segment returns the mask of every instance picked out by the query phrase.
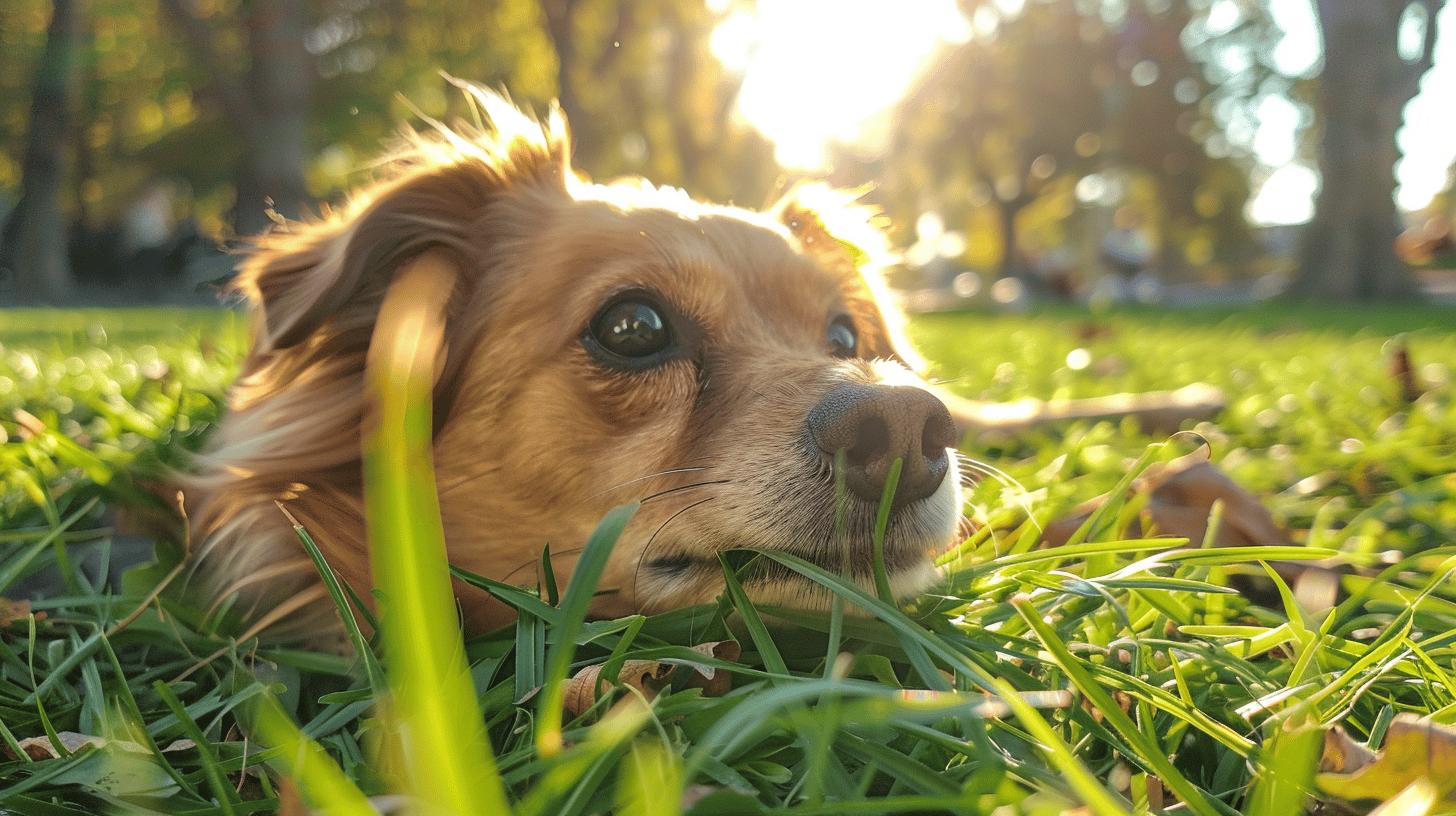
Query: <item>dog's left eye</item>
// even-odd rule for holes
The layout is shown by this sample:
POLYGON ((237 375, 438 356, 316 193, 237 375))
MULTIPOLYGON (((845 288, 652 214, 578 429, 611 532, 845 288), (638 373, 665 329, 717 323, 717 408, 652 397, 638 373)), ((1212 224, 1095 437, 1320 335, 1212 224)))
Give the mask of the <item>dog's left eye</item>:
POLYGON ((595 345, 596 349, 620 360, 638 364, 651 362, 671 345, 672 334, 667 321, 658 307, 647 300, 634 297, 625 297, 609 304, 598 313, 589 326, 587 336, 589 346, 595 345))
POLYGON ((831 323, 828 329, 828 339, 832 354, 837 357, 847 358, 855 356, 857 351, 857 335, 851 320, 846 316, 840 316, 831 323))

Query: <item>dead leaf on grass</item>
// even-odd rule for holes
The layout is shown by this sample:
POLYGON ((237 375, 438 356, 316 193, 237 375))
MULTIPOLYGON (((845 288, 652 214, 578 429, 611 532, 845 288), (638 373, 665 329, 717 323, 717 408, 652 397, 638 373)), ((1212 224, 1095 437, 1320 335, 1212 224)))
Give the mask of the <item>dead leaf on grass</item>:
MULTIPOLYGON (((700 688, 707 696, 719 696, 731 689, 731 674, 711 665, 677 661, 629 660, 622 663, 616 687, 629 687, 637 689, 650 699, 667 684, 675 670, 681 668, 692 673, 684 681, 683 688, 700 688)), ((576 717, 592 707, 609 688, 604 688, 605 681, 601 674, 606 664, 595 664, 579 670, 568 682, 565 695, 565 706, 568 713, 576 717)), ((691 647, 697 652, 720 661, 735 662, 741 654, 741 647, 735 640, 706 643, 691 647)))
MULTIPOLYGON (((1215 542, 1219 546, 1276 545, 1288 543, 1288 538, 1258 497, 1240 486, 1199 454, 1191 454, 1151 469, 1134 483, 1134 491, 1149 494, 1146 510, 1159 534, 1186 538, 1194 545, 1200 544, 1206 535, 1210 512, 1215 502, 1222 502, 1223 511, 1215 542)), ((1102 496, 1081 505, 1070 516, 1049 525, 1043 538, 1044 545, 1059 546, 1065 543, 1077 529, 1108 497, 1102 496)), ((1141 523, 1135 523, 1130 535, 1141 535, 1141 523)))
MULTIPOLYGON (((74 753, 87 747, 99 748, 113 748, 133 753, 150 753, 150 749, 138 743, 125 740, 112 740, 98 736, 69 731, 62 731, 57 733, 62 748, 68 753, 74 753)), ((18 744, 22 751, 33 760, 41 760, 59 758, 61 753, 47 735, 20 740, 18 744)), ((196 743, 187 739, 179 739, 160 749, 164 752, 170 752, 188 750, 196 747, 196 743)), ((18 758, 12 749, 7 747, 4 754, 9 758, 18 758)))
MULTIPOLYGON (((1384 800, 1398 792, 1412 800, 1424 800, 1421 791, 1409 792, 1411 786, 1423 780, 1432 786, 1439 797, 1449 804, 1456 804, 1456 728, 1408 713, 1396 715, 1388 730, 1384 745, 1379 752, 1373 752, 1353 740, 1339 727, 1327 732, 1320 773, 1316 776, 1316 787, 1324 793, 1347 801, 1384 800)), ((1396 806, 1389 813, 1409 812, 1396 806)))
MULTIPOLYGON (((5 628, 16 622, 25 620, 32 612, 31 602, 27 600, 12 600, 0 597, 0 629, 5 628)), ((39 611, 36 615, 37 620, 44 620, 47 614, 39 611)))

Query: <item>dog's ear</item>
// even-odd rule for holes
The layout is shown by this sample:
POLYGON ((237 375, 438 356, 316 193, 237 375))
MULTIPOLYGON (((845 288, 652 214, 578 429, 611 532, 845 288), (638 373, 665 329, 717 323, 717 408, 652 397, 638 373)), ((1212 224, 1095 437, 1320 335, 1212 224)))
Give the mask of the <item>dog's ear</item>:
POLYGON ((898 262, 898 255, 891 247, 884 228, 886 220, 877 209, 861 201, 866 190, 841 190, 819 183, 802 183, 794 186, 769 210, 797 240, 802 250, 822 266, 837 274, 845 287, 857 296, 850 302, 873 304, 873 308, 852 316, 861 327, 874 327, 876 346, 918 373, 924 369, 924 361, 905 337, 903 312, 884 278, 884 273, 898 262))
MULTIPOLYGON (((427 250, 439 250, 463 273, 483 248, 486 213, 492 202, 504 195, 542 189, 565 191, 571 175, 566 124, 555 109, 545 125, 534 120, 497 95, 468 85, 462 85, 490 125, 478 130, 452 129, 430 119, 430 130, 406 133, 404 146, 380 166, 385 177, 342 211, 314 223, 285 225, 262 237, 240 265, 235 285, 253 304, 261 316, 254 341, 254 354, 263 354, 297 345, 328 323, 341 331, 368 329, 393 276, 405 262, 427 250)), ((456 287, 474 285, 467 274, 456 287)))

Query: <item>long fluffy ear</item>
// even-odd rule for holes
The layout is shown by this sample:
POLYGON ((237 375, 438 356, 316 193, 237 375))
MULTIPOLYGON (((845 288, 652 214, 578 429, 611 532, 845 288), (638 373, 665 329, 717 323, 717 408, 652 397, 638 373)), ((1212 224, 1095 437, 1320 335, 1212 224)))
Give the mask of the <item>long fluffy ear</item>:
POLYGON ((898 262, 898 254, 891 248, 884 229, 886 219, 874 208, 861 200, 867 189, 842 190, 817 182, 796 184, 770 210, 795 237, 803 248, 822 265, 839 273, 842 280, 853 282, 877 306, 875 315, 855 315, 857 319, 880 327, 894 356, 914 371, 923 372, 924 362, 904 334, 905 319, 897 298, 884 280, 885 271, 898 262))
POLYGON ((490 126, 478 129, 450 128, 431 120, 425 132, 407 132, 403 146, 381 164, 383 178, 341 211, 315 223, 287 225, 262 237, 240 267, 235 287, 247 296, 261 315, 254 342, 255 356, 296 345, 329 322, 342 331, 370 324, 389 279, 405 260, 434 247, 454 255, 463 271, 479 245, 479 221, 493 198, 526 186, 565 188, 571 175, 565 122, 555 109, 546 124, 537 123, 500 96, 460 82, 490 126))

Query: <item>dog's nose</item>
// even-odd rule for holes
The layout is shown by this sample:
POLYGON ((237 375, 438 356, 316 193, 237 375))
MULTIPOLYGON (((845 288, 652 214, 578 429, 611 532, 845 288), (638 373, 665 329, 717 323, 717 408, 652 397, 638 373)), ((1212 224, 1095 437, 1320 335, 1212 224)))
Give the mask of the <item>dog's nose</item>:
POLYGON ((957 443, 955 426, 945 405, 928 391, 916 387, 855 384, 844 384, 834 387, 809 414, 806 425, 818 449, 831 456, 840 450, 845 450, 845 484, 858 498, 878 504, 894 459, 904 460, 894 499, 895 507, 930 496, 940 485, 949 470, 948 449, 957 443))

